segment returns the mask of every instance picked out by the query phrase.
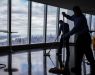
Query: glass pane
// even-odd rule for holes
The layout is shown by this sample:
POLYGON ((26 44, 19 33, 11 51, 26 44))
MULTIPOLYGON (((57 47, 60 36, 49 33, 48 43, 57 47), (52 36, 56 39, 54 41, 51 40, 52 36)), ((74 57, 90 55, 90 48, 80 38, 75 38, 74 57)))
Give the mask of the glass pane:
POLYGON ((8 31, 7 26, 7 16, 8 12, 7 14, 7 8, 8 0, 0 0, 0 46, 7 46, 8 44, 8 40, 7 36, 8 32, 6 31, 8 31))
POLYGON ((65 20, 63 21, 66 22, 67 22, 67 19, 65 18, 63 19, 63 17, 62 12, 63 12, 67 13, 67 9, 60 8, 60 20, 65 20))
POLYGON ((18 69, 18 71, 17 72, 13 72, 13 75, 28 75, 28 66, 27 57, 27 53, 20 53, 18 54, 13 54, 12 57, 12 68, 18 69))
POLYGON ((91 29, 90 30, 91 26, 90 27, 91 23, 90 25, 91 21, 90 23, 91 19, 91 15, 90 14, 86 14, 87 23, 90 31, 91 29))
MULTIPOLYGON (((63 19, 62 11, 63 12, 67 13, 67 9, 60 8, 60 11, 59 20, 65 20, 63 21, 67 23, 67 18, 64 17, 63 19)), ((60 41, 60 37, 59 40, 57 41, 60 41)))
MULTIPOLYGON (((92 21, 91 26, 91 30, 94 31, 92 34, 92 40, 93 46, 91 47, 95 50, 95 15, 92 15, 92 21)), ((95 58, 95 51, 92 52, 94 52, 94 60, 95 58)))
MULTIPOLYGON (((56 19, 57 19, 57 7, 51 6, 48 5, 48 8, 47 8, 47 37, 46 37, 46 41, 48 44, 49 42, 55 42, 56 38, 57 35, 56 35, 56 19)), ((52 75, 51 73, 49 73, 49 69, 52 68, 56 67, 56 59, 55 60, 56 56, 55 56, 56 50, 52 50, 50 51, 50 58, 47 56, 47 64, 46 64, 47 65, 47 75, 52 75), (51 58, 51 59, 50 58, 51 58), (53 61, 53 62, 52 62, 53 61)), ((49 50, 46 51, 48 53, 49 50)), ((55 75, 55 74, 54 74, 55 75)))
MULTIPOLYGON (((69 25, 70 30, 72 30, 72 29, 74 26, 74 22, 70 20, 67 20, 67 22, 69 25)), ((71 37, 70 35, 70 40, 68 41, 73 42, 74 42, 74 35, 72 35, 71 37)), ((72 15, 73 15, 73 11, 69 10, 67 10, 67 14, 72 15)))
MULTIPOLYGON (((73 11, 66 9, 60 8, 60 20, 65 20, 63 21, 69 24, 69 27, 71 31, 74 25, 73 21, 70 20, 66 18, 63 19, 62 12, 64 12, 69 15, 71 15, 69 16, 73 15, 73 11)), ((69 41, 72 42, 74 42, 74 36, 71 36, 69 41)))
POLYGON ((44 69, 43 71, 43 51, 40 51, 36 52, 31 52, 32 65, 32 75, 43 75, 44 71, 43 73, 44 69))
POLYGON ((32 2, 32 20, 31 33, 32 37, 31 35, 32 41, 30 42, 35 44, 36 43, 42 43, 43 41, 43 30, 44 16, 44 4, 36 3, 37 2, 32 2))
POLYGON ((48 5, 47 16, 47 37, 46 42, 55 42, 56 36, 56 19, 57 11, 57 7, 49 6, 48 5))
POLYGON ((92 21, 91 26, 91 30, 95 30, 95 15, 92 15, 92 21))
POLYGON ((28 39, 27 38, 28 33, 27 35, 28 25, 28 1, 26 0, 12 0, 12 32, 15 32, 13 33, 12 34, 12 45, 18 45, 27 44, 28 39))

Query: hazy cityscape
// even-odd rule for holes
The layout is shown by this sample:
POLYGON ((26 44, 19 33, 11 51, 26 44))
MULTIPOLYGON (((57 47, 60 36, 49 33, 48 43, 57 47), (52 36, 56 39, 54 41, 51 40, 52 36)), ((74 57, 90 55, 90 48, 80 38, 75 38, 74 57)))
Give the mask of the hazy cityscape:
MULTIPOLYGON (((12 35, 12 42, 11 40, 13 46, 14 45, 21 45, 28 44, 28 38, 26 37, 21 37, 18 35, 12 35)), ((31 44, 40 43, 44 43, 44 37, 40 35, 36 36, 35 35, 31 37, 31 41, 32 39, 31 44)), ((8 46, 8 37, 6 36, 2 36, 4 35, 0 36, 0 46, 8 46)), ((56 36, 54 35, 48 35, 47 38, 47 40, 45 41, 50 42, 55 42, 56 36)))

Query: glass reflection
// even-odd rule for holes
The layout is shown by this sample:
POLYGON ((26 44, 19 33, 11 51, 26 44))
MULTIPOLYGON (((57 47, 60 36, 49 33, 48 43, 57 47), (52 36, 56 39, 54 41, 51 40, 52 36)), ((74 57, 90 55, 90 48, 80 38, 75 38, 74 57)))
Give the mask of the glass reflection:
MULTIPOLYGON (((8 75, 8 72, 5 72, 4 69, 8 67, 8 66, 7 62, 8 63, 7 59, 8 61, 7 56, 1 56, 0 59, 0 64, 5 64, 7 66, 4 68, 0 69, 0 75, 8 75)), ((1 66, 0 65, 0 67, 1 67, 1 66)))
MULTIPOLYGON (((47 65, 46 63, 47 67, 47 75, 53 75, 51 74, 53 73, 49 73, 50 68, 52 68, 56 67, 56 50, 54 49, 53 48, 50 52, 50 57, 47 56, 47 65)), ((50 50, 47 50, 47 54, 48 52, 50 50)), ((54 75, 56 75, 56 74, 52 74, 54 75)))
POLYGON ((27 53, 21 53, 17 54, 13 54, 12 57, 12 68, 15 68, 19 70, 17 72, 13 72, 13 75, 28 75, 28 64, 27 57, 27 53))
POLYGON ((32 75, 43 75, 44 71, 43 73, 43 51, 39 51, 37 52, 31 52, 31 56, 32 66, 32 75))

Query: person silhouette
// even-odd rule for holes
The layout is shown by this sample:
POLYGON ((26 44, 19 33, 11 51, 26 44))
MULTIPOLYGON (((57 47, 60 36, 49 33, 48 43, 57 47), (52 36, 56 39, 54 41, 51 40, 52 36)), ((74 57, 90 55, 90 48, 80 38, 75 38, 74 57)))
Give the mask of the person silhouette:
MULTIPOLYGON (((67 37, 67 38, 63 39, 63 35, 64 35, 69 32, 69 25, 63 21, 62 20, 59 20, 59 24, 61 25, 59 26, 59 32, 58 33, 57 39, 61 35, 61 39, 60 39, 60 45, 59 45, 58 53, 57 52, 58 60, 60 65, 60 68, 62 70, 64 69, 66 71, 68 67, 68 70, 69 70, 69 57, 70 57, 70 50, 69 50, 69 39, 70 37, 67 37), (66 47, 66 62, 65 62, 65 67, 62 60, 62 49, 64 45, 66 47), (61 34, 61 33, 63 33, 61 34), (66 69, 66 70, 65 69, 66 69)), ((69 72, 69 71, 68 72, 69 72)))
POLYGON ((74 34, 76 35, 75 48, 75 68, 72 70, 75 70, 76 75, 82 75, 81 72, 81 63, 84 55, 84 53, 87 59, 90 63, 91 67, 91 75, 95 75, 95 63, 91 47, 91 37, 89 31, 89 29, 87 23, 86 17, 83 15, 81 10, 79 6, 74 6, 73 9, 74 15, 70 16, 68 15, 64 12, 62 12, 62 15, 68 19, 72 21, 74 21, 74 26, 72 30, 62 37, 64 38, 64 39, 74 34))
POLYGON ((63 35, 64 35, 69 32, 69 25, 62 20, 59 20, 59 24, 60 26, 59 26, 59 31, 58 31, 57 40, 59 36, 61 35, 60 44, 59 44, 58 52, 57 52, 58 62, 59 62, 60 68, 57 68, 57 67, 51 68, 49 71, 50 73, 55 73, 55 74, 64 74, 64 75, 69 75, 70 72, 69 72, 69 57, 70 57, 70 51, 69 51, 69 37, 66 38, 65 39, 63 39, 63 35), (66 62, 65 62, 65 67, 63 61, 62 61, 62 49, 64 45, 66 47, 66 62), (61 33, 62 33, 62 34, 61 33))

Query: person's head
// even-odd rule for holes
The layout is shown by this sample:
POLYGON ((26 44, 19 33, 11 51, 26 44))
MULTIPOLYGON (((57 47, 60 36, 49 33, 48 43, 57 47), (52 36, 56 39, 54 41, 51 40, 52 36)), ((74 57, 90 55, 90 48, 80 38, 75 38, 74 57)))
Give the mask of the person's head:
POLYGON ((59 20, 59 24, 63 24, 64 22, 61 20, 59 20))
POLYGON ((76 16, 80 16, 82 13, 82 12, 79 6, 74 6, 73 9, 74 13, 76 16))

